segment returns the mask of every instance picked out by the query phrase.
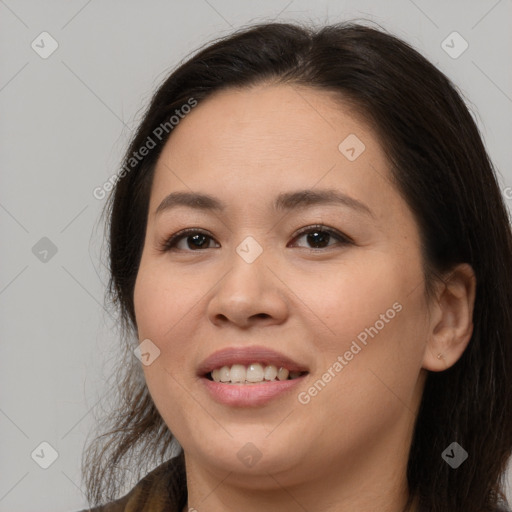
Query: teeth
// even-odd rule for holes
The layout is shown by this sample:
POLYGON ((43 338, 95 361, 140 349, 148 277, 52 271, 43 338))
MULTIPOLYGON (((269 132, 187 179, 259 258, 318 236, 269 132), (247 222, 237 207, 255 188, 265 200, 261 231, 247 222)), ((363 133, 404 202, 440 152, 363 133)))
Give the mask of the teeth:
POLYGON ((265 380, 270 381, 275 380, 276 376, 277 378, 278 371, 275 365, 268 365, 267 367, 266 365, 264 372, 264 376, 265 380))
POLYGON ((241 382, 245 382, 246 378, 246 368, 242 365, 241 365, 236 364, 231 367, 230 372, 230 376, 231 382, 236 383, 241 382))
POLYGON ((263 368, 260 364, 256 363, 252 364, 247 367, 245 380, 255 383, 256 382, 262 382, 264 379, 264 372, 263 368))
POLYGON ((262 382, 279 380, 279 381, 295 379, 301 376, 301 372, 295 371, 291 371, 282 367, 279 368, 274 365, 263 365, 259 363, 254 363, 247 366, 239 364, 235 364, 230 367, 224 366, 213 370, 210 375, 215 382, 221 382, 231 384, 249 384, 262 382))
POLYGON ((277 378, 281 381, 284 380, 288 379, 289 374, 289 370, 288 370, 284 368, 280 368, 278 372, 277 378))

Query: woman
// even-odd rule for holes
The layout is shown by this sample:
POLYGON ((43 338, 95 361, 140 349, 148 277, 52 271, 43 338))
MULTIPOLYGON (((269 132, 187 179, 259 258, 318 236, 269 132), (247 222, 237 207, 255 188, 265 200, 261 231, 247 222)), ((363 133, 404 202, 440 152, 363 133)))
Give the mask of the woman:
POLYGON ((506 504, 501 483, 512 448, 512 316, 512 238, 508 216, 492 167, 474 121, 452 83, 410 46, 381 30, 347 23, 315 29, 289 24, 264 24, 247 28, 207 46, 172 73, 155 94, 128 151, 109 203, 110 292, 122 315, 128 361, 120 366, 119 390, 124 402, 111 418, 110 431, 90 446, 84 463, 90 507, 119 497, 119 465, 137 468, 156 457, 160 464, 125 496, 96 510, 243 511, 495 511, 506 504))

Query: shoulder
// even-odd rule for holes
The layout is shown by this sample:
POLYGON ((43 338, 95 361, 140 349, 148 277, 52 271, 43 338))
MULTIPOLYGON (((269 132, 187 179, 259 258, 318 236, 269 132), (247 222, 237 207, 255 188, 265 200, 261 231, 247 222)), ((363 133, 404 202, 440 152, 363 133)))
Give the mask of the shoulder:
POLYGON ((180 512, 186 501, 186 494, 184 468, 182 456, 178 456, 167 461, 156 468, 139 481, 125 496, 104 505, 90 509, 84 509, 79 512, 165 512, 180 512))

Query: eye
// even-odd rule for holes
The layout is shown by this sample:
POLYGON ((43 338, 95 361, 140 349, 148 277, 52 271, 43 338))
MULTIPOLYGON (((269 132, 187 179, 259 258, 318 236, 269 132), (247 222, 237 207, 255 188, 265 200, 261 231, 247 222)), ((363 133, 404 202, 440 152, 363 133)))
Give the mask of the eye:
POLYGON ((317 250, 332 246, 337 244, 328 244, 329 240, 334 239, 338 241, 342 245, 352 244, 354 242, 348 237, 336 230, 322 225, 314 225, 302 229, 294 238, 295 241, 306 235, 306 242, 315 246, 309 249, 317 250))
POLYGON ((213 241, 213 238, 206 233, 200 230, 192 228, 189 228, 176 233, 164 241, 161 245, 160 250, 163 252, 174 250, 183 250, 187 251, 187 249, 194 251, 206 248, 210 248, 206 242, 208 239, 213 241), (180 247, 177 247, 182 240, 185 240, 187 248, 180 247))
MULTIPOLYGON (((212 248, 209 242, 214 240, 209 234, 201 230, 193 228, 189 228, 178 232, 163 241, 160 246, 159 250, 166 252, 174 250, 193 251, 204 249, 212 248), (185 243, 185 247, 178 247, 183 240, 185 243)), ((329 244, 329 241, 333 239, 342 245, 353 244, 352 240, 335 229, 320 225, 316 225, 303 228, 293 237, 293 242, 305 236, 308 243, 316 246, 309 249, 316 250, 320 250, 327 247, 330 247, 337 244, 329 244)))

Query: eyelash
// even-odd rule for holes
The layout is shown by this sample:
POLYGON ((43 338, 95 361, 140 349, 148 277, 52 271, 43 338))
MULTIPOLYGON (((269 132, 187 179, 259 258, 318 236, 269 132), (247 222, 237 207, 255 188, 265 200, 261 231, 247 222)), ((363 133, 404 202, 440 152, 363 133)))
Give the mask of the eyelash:
MULTIPOLYGON (((198 252, 205 249, 187 250, 175 249, 175 246, 181 239, 191 235, 199 234, 204 235, 213 240, 210 234, 200 229, 190 228, 179 231, 166 239, 160 244, 159 250, 162 252, 178 251, 191 252, 198 252)), ((301 229, 300 231, 295 234, 293 238, 294 240, 305 234, 317 232, 326 233, 335 238, 343 245, 355 244, 349 237, 334 229, 323 225, 312 225, 301 229)), ((325 250, 334 247, 330 245, 325 248, 308 248, 312 252, 316 252, 325 250)))

